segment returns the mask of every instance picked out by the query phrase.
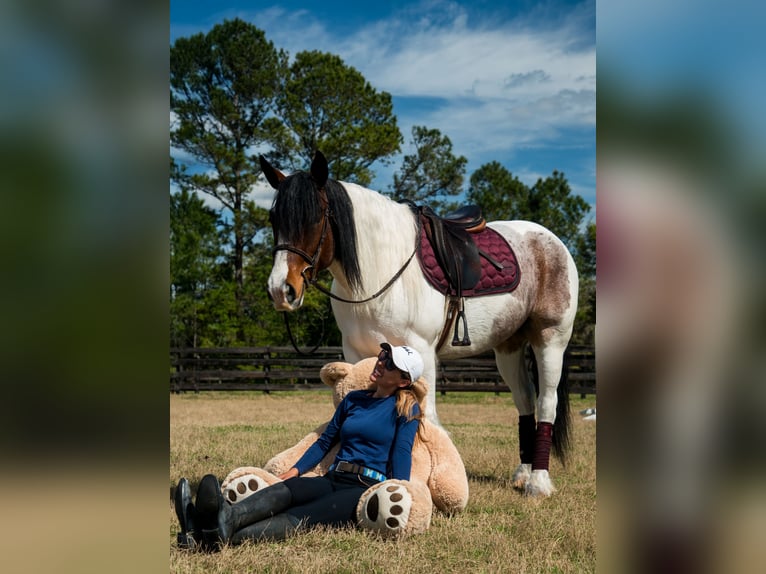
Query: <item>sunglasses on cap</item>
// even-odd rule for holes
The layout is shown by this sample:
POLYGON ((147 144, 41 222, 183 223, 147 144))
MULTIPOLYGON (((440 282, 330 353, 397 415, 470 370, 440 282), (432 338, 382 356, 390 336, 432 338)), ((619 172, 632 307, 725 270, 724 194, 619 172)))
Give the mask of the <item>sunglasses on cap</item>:
POLYGON ((398 370, 403 378, 407 380, 411 380, 408 372, 403 371, 396 366, 391 356, 387 350, 382 349, 378 356, 378 360, 383 363, 385 368, 390 371, 398 370))

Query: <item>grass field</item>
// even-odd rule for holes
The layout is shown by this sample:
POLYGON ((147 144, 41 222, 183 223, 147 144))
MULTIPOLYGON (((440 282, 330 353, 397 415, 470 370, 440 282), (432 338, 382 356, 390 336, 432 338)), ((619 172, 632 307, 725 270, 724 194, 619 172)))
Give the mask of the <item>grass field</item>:
MULTIPOLYGON (((566 468, 551 458, 551 474, 558 490, 552 497, 540 500, 526 498, 509 486, 510 476, 518 461, 517 412, 509 395, 496 396, 488 393, 457 393, 437 398, 439 415, 464 460, 469 479, 470 495, 468 506, 461 514, 449 517, 436 513, 428 532, 401 541, 381 540, 359 530, 315 530, 281 543, 250 544, 226 548, 218 554, 202 554, 179 550, 174 544, 178 526, 171 499, 169 510, 170 572, 175 573, 400 573, 483 572, 568 573, 596 571, 596 424, 581 420, 578 410, 595 405, 595 397, 584 400, 572 396, 573 448, 566 468)), ((275 454, 292 445, 319 424, 330 418, 334 408, 328 391, 271 393, 203 393, 170 396, 170 486, 184 475, 191 481, 193 491, 203 474, 213 473, 222 478, 237 466, 261 466, 275 454)))

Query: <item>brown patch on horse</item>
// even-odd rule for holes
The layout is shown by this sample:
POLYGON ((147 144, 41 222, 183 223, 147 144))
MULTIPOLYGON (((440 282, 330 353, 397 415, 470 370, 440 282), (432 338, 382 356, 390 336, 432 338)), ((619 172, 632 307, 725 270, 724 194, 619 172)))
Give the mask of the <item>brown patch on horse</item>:
POLYGON ((510 354, 521 349, 526 341, 527 339, 526 335, 519 330, 515 333, 507 340, 497 345, 496 350, 502 353, 510 354))
POLYGON ((571 306, 570 284, 568 274, 568 258, 564 246, 550 238, 538 236, 530 239, 529 244, 532 259, 536 261, 537 265, 535 270, 537 287, 536 292, 536 298, 531 318, 535 326, 542 329, 559 324, 563 315, 571 306))

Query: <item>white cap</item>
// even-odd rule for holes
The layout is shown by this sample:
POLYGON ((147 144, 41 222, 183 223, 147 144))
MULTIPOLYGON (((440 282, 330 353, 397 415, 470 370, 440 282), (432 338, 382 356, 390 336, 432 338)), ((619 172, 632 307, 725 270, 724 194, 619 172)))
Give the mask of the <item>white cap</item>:
POLYGON ((402 371, 408 373, 412 382, 417 381, 422 374, 424 366, 423 359, 418 351, 406 345, 400 346, 392 346, 388 343, 380 343, 381 348, 385 349, 391 356, 396 367, 402 371))

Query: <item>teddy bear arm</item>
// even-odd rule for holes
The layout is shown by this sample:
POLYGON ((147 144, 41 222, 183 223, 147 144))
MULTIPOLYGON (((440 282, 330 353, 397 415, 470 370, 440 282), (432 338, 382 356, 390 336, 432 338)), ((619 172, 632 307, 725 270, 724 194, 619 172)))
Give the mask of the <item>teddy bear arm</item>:
POLYGON ((264 469, 278 476, 292 468, 303 455, 318 439, 326 428, 328 423, 325 423, 304 437, 295 445, 286 449, 273 457, 264 465, 264 469))

